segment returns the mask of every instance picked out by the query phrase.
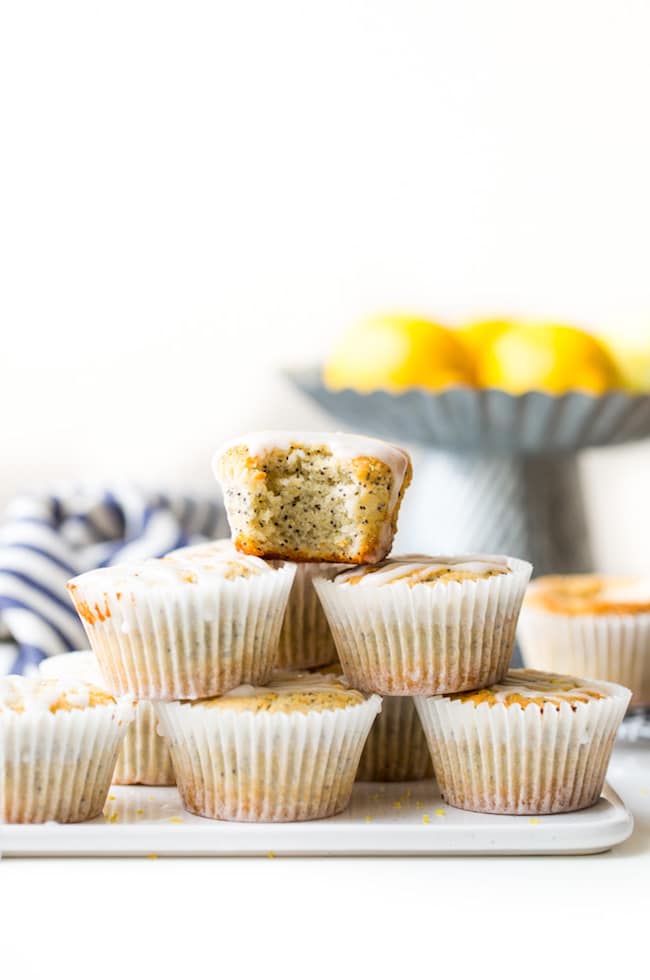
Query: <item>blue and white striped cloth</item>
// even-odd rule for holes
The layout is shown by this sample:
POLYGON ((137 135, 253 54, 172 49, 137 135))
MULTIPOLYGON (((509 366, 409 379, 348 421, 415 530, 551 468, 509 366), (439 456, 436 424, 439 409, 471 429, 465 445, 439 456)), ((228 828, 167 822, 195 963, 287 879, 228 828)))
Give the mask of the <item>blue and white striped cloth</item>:
POLYGON ((0 523, 0 673, 28 673, 45 657, 86 646, 84 630, 69 600, 65 586, 68 579, 92 568, 162 555, 175 548, 223 535, 227 530, 222 506, 212 500, 186 496, 147 492, 132 486, 116 486, 109 489, 75 486, 53 494, 25 494, 12 501, 0 523))

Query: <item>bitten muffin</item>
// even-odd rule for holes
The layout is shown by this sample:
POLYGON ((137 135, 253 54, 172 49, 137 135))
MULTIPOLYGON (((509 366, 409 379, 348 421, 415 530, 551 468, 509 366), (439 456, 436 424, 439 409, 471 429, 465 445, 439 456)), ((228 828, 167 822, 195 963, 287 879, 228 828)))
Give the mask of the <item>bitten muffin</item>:
POLYGON ((294 576, 294 567, 286 563, 274 568, 259 559, 237 555, 215 555, 208 559, 165 558, 108 567, 86 573, 68 582, 68 588, 110 691, 131 694, 138 699, 157 700, 209 697, 224 692, 241 683, 263 683, 270 675, 276 663, 279 634, 294 576))
MULTIPOLYGON (((119 785, 141 784, 155 786, 160 785, 164 786, 176 784, 170 756, 164 740, 157 732, 157 719, 151 701, 135 702, 135 719, 128 727, 118 758, 112 782, 119 785)), ((41 662, 39 669, 42 676, 62 679, 68 677, 92 683, 99 687, 105 686, 96 656, 90 651, 75 651, 51 657, 41 662)))
MULTIPOLYGON (((313 586, 313 578, 333 566, 324 563, 301 562, 295 565, 296 571, 279 639, 277 669, 307 669, 329 664, 336 658, 336 649, 328 622, 313 586)), ((202 544, 182 548, 172 552, 167 557, 202 558, 230 552, 238 554, 230 539, 222 539, 202 544)))
POLYGON ((100 815, 106 800, 121 743, 134 713, 129 700, 118 701, 105 690, 79 680, 59 681, 53 678, 8 676, 0 679, 0 822, 17 823, 38 823, 51 820, 65 823, 89 820, 100 815))
POLYGON ((502 556, 473 556, 439 557, 409 555, 387 559, 378 565, 346 570, 314 581, 329 622, 346 678, 357 688, 386 695, 436 694, 473 689, 499 680, 508 669, 513 649, 517 618, 532 566, 528 562, 502 556))
POLYGON ((632 707, 650 706, 650 579, 593 575, 542 576, 530 584, 522 608, 518 635, 524 661, 527 666, 555 671, 565 671, 581 676, 589 676, 622 684, 632 690, 632 707))
POLYGON ((474 811, 511 814, 548 814, 579 810, 595 804, 600 797, 615 736, 628 704, 631 691, 619 685, 526 669, 511 670, 501 682, 477 691, 427 698, 415 698, 431 752, 436 776, 443 798, 453 806, 474 811))
MULTIPOLYGON (((433 768, 427 743, 412 697, 382 697, 382 709, 373 724, 363 750, 355 781, 398 782, 420 780, 433 777, 433 768)), ((319 669, 320 673, 344 676, 340 662, 336 661, 319 669)))
POLYGON ((404 450, 379 440, 346 434, 271 431, 248 434, 227 444, 216 452, 213 463, 215 474, 223 489, 226 508, 235 546, 239 551, 264 557, 314 562, 362 563, 380 561, 391 549, 402 496, 411 479, 411 460, 404 450))
POLYGON ((329 817, 347 807, 364 742, 382 702, 376 695, 366 696, 350 688, 340 679, 330 675, 278 674, 265 687, 241 686, 221 697, 193 702, 176 702, 156 705, 162 731, 168 740, 184 806, 193 813, 216 819, 243 821, 297 821, 329 817))

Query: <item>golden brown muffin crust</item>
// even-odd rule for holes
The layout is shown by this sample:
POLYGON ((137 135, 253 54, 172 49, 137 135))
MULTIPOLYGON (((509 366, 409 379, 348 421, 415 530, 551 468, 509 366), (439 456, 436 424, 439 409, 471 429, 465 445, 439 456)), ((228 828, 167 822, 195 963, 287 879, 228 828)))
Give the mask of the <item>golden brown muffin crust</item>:
POLYGON ((638 580, 631 577, 614 577, 594 575, 575 575, 573 576, 545 576, 535 580, 525 598, 525 606, 555 613, 570 615, 616 615, 637 614, 650 612, 650 599, 640 599, 625 596, 625 590, 632 590, 638 580))
POLYGON ((573 710, 580 704, 585 704, 595 700, 602 700, 606 695, 598 690, 588 681, 566 675, 562 675, 530 669, 515 669, 508 672, 501 682, 479 690, 447 695, 448 699, 453 701, 470 702, 477 706, 484 703, 490 706, 502 704, 506 707, 517 705, 524 708, 532 704, 544 709, 547 705, 559 709, 561 703, 568 703, 573 710))

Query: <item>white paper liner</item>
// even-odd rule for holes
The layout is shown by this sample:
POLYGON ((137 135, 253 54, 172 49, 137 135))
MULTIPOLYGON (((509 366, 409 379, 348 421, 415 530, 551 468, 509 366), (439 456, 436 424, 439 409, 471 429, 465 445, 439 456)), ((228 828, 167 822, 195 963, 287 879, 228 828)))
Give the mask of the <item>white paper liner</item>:
POLYGON ((591 446, 609 445, 645 438, 650 435, 650 396, 619 391, 595 395, 577 391, 556 395, 534 390, 516 396, 499 389, 456 386, 433 392, 415 388, 396 394, 379 390, 363 394, 349 388, 339 391, 330 390, 323 383, 321 369, 287 372, 293 383, 334 417, 361 431, 400 441, 447 449, 453 452, 542 453, 574 451, 591 446))
POLYGON ((522 706, 465 702, 440 696, 415 699, 432 755, 435 773, 442 796, 449 804, 463 809, 487 813, 537 815, 579 810, 595 804, 600 796, 617 729, 627 709, 630 692, 619 685, 608 685, 610 697, 572 706, 563 702, 558 710, 548 705, 542 712, 537 705, 522 706))
POLYGON ((279 713, 238 712, 176 703, 156 705, 162 731, 168 739, 179 788, 185 808, 194 813, 215 819, 264 822, 298 821, 330 817, 348 805, 361 752, 372 723, 381 706, 381 699, 373 695, 361 704, 335 710, 279 713))
POLYGON ((176 588, 150 586, 135 597, 100 590, 91 580, 80 579, 74 597, 76 601, 109 608, 111 616, 91 624, 83 620, 89 642, 98 659, 105 682, 113 693, 130 694, 141 700, 197 699, 221 694, 243 683, 262 684, 268 679, 276 663, 279 633, 295 572, 294 565, 284 564, 272 573, 222 581, 219 586, 198 584, 176 588))
POLYGON ((326 617, 313 585, 313 578, 333 567, 324 563, 297 563, 295 579, 290 595, 280 636, 277 667, 284 669, 302 669, 326 665, 337 659, 336 646, 326 617))
POLYGON ((16 713, 8 710, 0 715, 0 820, 9 823, 38 823, 51 820, 65 823, 89 820, 100 815, 106 801, 121 744, 133 715, 132 704, 124 701, 115 705, 99 705, 88 709, 52 712, 16 713))
MULTIPOLYGON (((117 784, 175 785, 175 778, 169 753, 163 738, 157 734, 157 718, 150 702, 140 701, 136 705, 134 721, 129 726, 119 754, 113 781, 117 784)), ((96 656, 89 651, 74 651, 48 658, 39 664, 39 671, 43 676, 61 678, 67 677, 80 678, 99 687, 105 686, 96 656)))
POLYGON ((377 781, 388 782, 420 780, 433 777, 433 768, 427 743, 412 697, 385 697, 382 701, 382 710, 375 720, 363 750, 356 777, 357 781, 377 781))
POLYGON ((157 733, 158 721, 153 704, 147 701, 139 701, 136 707, 134 721, 129 727, 118 757, 113 782, 120 785, 139 784, 153 786, 164 786, 175 785, 176 781, 170 754, 164 738, 157 733))
POLYGON ((353 687, 386 695, 427 695, 475 689, 499 681, 508 669, 513 649, 517 619, 531 571, 530 563, 517 559, 509 559, 512 572, 474 581, 412 586, 399 581, 380 587, 337 585, 324 578, 317 578, 314 583, 331 627, 345 676, 353 687))
POLYGON ((624 685, 632 690, 631 707, 650 707, 650 613, 619 615, 569 615, 548 612, 523 605, 518 630, 518 638, 525 666, 554 672, 608 681, 624 685))

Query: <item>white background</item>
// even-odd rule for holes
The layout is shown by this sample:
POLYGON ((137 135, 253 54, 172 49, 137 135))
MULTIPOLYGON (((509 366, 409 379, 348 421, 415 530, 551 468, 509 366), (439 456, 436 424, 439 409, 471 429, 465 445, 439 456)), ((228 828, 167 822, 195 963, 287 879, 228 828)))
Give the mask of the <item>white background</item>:
MULTIPOLYGON (((650 129, 648 125, 650 6, 645 0, 511 0, 376 0, 193 2, 32 3, 3 3, 0 22, 1 262, 0 502, 33 481, 85 476, 210 487, 209 455, 218 439, 254 425, 331 424, 295 396, 277 377, 283 364, 317 362, 349 321, 370 310, 400 307, 451 318, 500 311, 558 317, 601 328, 650 334, 650 279, 648 272, 650 129)), ((646 446, 591 455, 585 470, 598 565, 618 570, 644 568, 650 485, 650 452, 646 446)))
MULTIPOLYGON (((5 0, 0 9, 0 412, 1 502, 25 483, 84 475, 210 487, 209 456, 218 439, 252 425, 322 424, 275 376, 282 364, 318 361, 347 322, 370 310, 403 306, 445 317, 505 311, 569 318, 599 328, 649 330, 650 5, 644 0, 327 0, 214 0, 204 3, 5 0)), ((458 976, 599 975, 597 967, 643 970, 648 896, 637 853, 647 847, 647 824, 630 853, 571 861, 194 862, 0 863, 1 948, 16 956, 23 977, 151 975, 155 960, 177 975, 218 975, 227 965, 272 976, 412 975, 444 964, 458 976)), ((600 566, 643 569, 650 527, 648 445, 590 455, 585 471, 600 566)))

